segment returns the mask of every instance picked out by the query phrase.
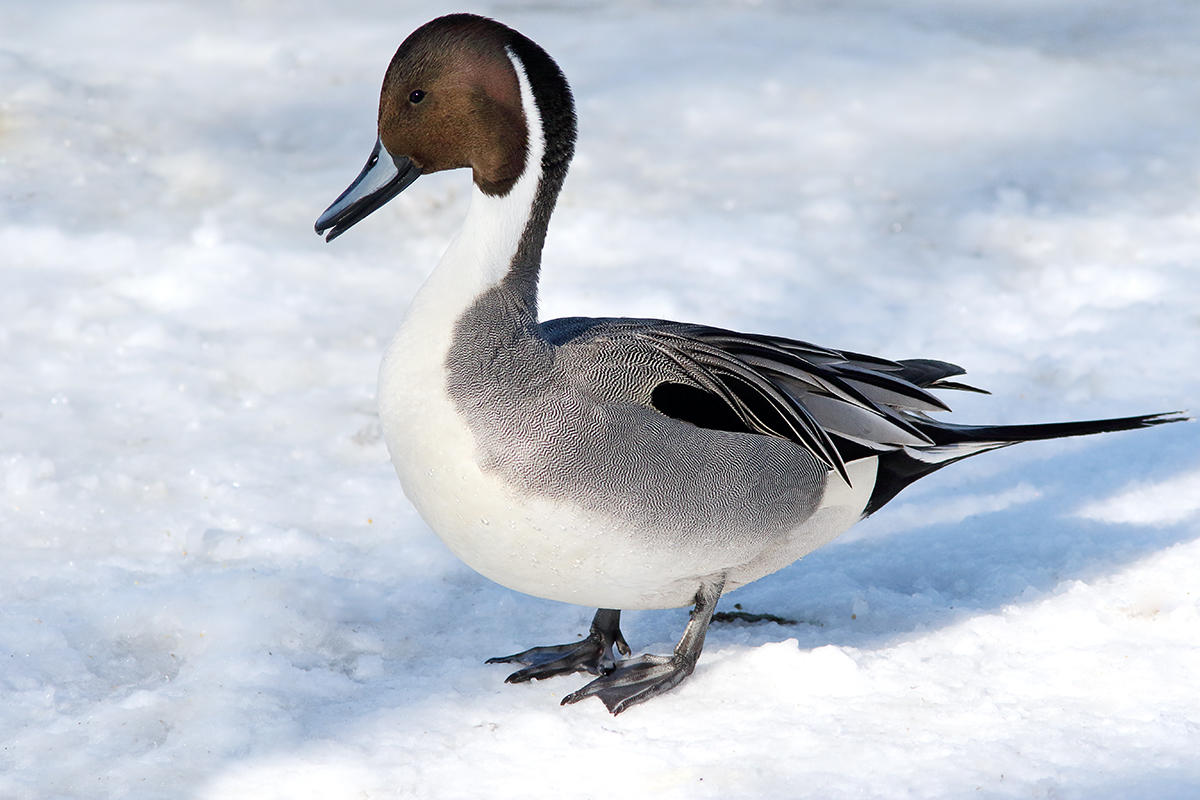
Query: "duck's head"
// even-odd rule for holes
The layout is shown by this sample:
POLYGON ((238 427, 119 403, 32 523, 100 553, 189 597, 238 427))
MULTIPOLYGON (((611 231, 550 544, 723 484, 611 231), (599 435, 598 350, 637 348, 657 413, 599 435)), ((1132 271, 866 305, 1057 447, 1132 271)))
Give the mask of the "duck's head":
POLYGON ((553 136, 557 146, 546 148, 541 169, 561 163, 563 171, 572 151, 575 133, 573 107, 568 87, 557 66, 537 45, 519 33, 493 20, 466 13, 437 18, 414 31, 399 47, 386 72, 380 96, 377 142, 359 176, 318 219, 314 229, 330 241, 399 194, 422 174, 469 166, 477 189, 490 196, 505 196, 526 170, 529 151, 529 117, 537 118, 548 146, 553 136), (524 111, 518 68, 528 81, 538 107, 531 116, 524 111), (547 164, 553 152, 555 164, 547 164))

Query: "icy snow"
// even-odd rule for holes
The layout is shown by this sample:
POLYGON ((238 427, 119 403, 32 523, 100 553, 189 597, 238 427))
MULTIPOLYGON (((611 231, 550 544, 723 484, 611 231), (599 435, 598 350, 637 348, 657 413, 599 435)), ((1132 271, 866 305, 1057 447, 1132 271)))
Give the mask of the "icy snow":
MULTIPOLYGON (((722 601, 797 623, 714 626, 696 675, 676 691, 613 719, 598 702, 558 707, 583 676, 512 687, 485 658, 582 634, 592 611, 523 597, 476 576, 449 554, 403 499, 380 438, 373 395, 377 361, 408 300, 457 227, 469 189, 465 173, 429 176, 331 246, 314 236, 311 223, 356 174, 373 143, 377 86, 395 45, 422 21, 453 9, 430 3, 5 2, 0 82, 0 798, 252 798, 935 797, 1180 798, 1200 796, 1200 428, 1195 424, 1017 448, 973 458, 920 483, 840 541, 722 601)), ((850 5, 766 3, 497 3, 474 7, 522 29, 556 56, 577 90, 580 148, 547 243, 543 313, 652 315, 771 332, 880 355, 955 360, 994 396, 951 395, 961 421, 1015 422, 1196 409, 1200 382, 1200 7, 1186 2, 866 2, 850 5)), ((628 613, 623 627, 635 649, 666 652, 680 634, 687 610, 628 613)))

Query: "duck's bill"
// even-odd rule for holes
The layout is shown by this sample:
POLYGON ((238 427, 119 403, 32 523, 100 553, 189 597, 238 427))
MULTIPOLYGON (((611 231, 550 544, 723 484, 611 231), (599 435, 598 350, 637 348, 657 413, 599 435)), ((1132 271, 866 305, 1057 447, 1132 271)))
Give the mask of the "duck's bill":
POLYGON ((379 208, 414 182, 421 174, 419 169, 406 157, 393 158, 378 139, 366 164, 358 176, 351 184, 318 219, 315 224, 317 234, 326 234, 326 241, 330 241, 379 208))

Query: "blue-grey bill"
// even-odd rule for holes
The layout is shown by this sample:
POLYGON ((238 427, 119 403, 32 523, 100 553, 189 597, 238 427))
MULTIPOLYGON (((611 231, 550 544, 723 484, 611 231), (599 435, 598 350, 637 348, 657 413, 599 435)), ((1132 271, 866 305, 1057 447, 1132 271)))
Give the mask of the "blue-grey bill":
POLYGON ((350 185, 319 217, 314 228, 319 235, 327 232, 326 241, 330 241, 379 208, 410 185, 420 174, 420 170, 406 157, 393 157, 382 144, 378 138, 368 161, 358 176, 350 185))

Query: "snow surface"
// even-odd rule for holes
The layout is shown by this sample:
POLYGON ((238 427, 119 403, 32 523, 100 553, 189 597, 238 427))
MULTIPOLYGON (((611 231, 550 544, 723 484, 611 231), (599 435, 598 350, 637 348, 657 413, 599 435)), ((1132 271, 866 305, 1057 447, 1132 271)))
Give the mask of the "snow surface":
MULTIPOLYGON (((0 798, 31 798, 926 797, 1200 797, 1200 427, 1194 424, 1011 449, 959 464, 917 485, 837 543, 721 602, 797 620, 795 625, 714 625, 696 675, 676 691, 613 719, 597 701, 558 707, 582 676, 513 687, 484 658, 582 634, 592 611, 524 597, 483 580, 454 559, 405 502, 380 439, 373 394, 378 359, 408 300, 458 225, 469 187, 464 173, 430 176, 331 246, 314 236, 311 223, 356 174, 373 143, 377 86, 395 45, 416 25, 451 8, 428 2, 6 2, 0 61, 0 798)), ((1200 6, 1187 2, 927 0, 839 4, 761 3, 495 3, 474 7, 520 28, 555 55, 577 89, 582 138, 545 254, 544 313, 660 316, 776 333, 897 358, 927 356, 963 363, 994 396, 950 396, 964 422, 1040 421, 1197 408, 1200 369, 1200 6)), ((624 629, 635 649, 667 652, 687 620, 683 610, 626 614, 624 629)))

